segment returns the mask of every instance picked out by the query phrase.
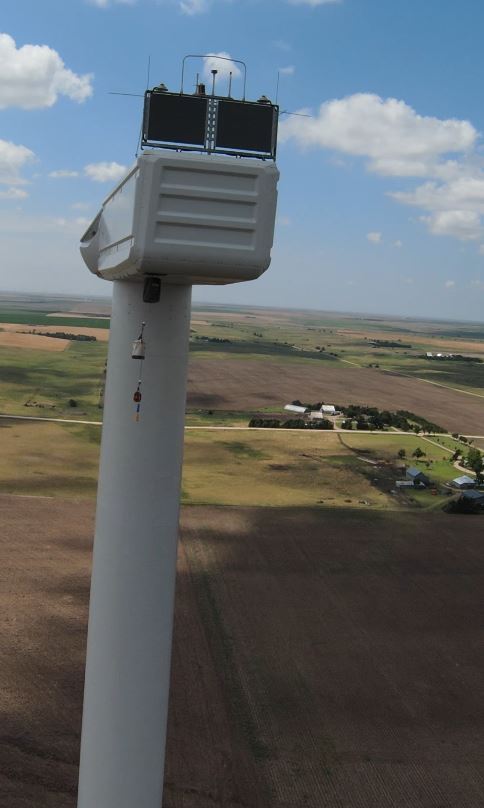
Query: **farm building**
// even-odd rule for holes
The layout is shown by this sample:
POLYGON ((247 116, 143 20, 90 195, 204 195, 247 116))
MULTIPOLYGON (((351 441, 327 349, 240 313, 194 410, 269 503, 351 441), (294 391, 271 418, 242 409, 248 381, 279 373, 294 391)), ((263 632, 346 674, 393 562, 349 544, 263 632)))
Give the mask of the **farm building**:
POLYGON ((412 481, 415 487, 426 487, 431 484, 429 479, 422 471, 414 467, 412 467, 406 470, 406 476, 407 480, 412 481))
POLYGON ((471 506, 473 508, 477 510, 484 510, 484 491, 472 490, 467 490, 461 495, 460 500, 471 506))
POLYGON ((465 489, 474 488, 476 484, 476 479, 467 475, 462 475, 452 480, 452 486, 459 489, 465 489))
POLYGON ((300 414, 304 414, 307 412, 307 408, 302 406, 291 404, 287 404, 284 406, 284 410, 290 412, 300 414))
POLYGON ((325 418, 325 414, 319 410, 317 411, 311 411, 308 413, 310 421, 311 420, 321 420, 325 418))
POLYGON ((413 488, 415 483, 411 480, 397 480, 395 484, 396 488, 413 488))
POLYGON ((336 409, 334 405, 328 405, 322 404, 320 412, 324 415, 322 416, 329 415, 336 415, 337 413, 336 409))
POLYGON ((462 499, 466 500, 467 502, 471 502, 478 506, 482 508, 484 507, 484 491, 465 491, 462 495, 462 499))

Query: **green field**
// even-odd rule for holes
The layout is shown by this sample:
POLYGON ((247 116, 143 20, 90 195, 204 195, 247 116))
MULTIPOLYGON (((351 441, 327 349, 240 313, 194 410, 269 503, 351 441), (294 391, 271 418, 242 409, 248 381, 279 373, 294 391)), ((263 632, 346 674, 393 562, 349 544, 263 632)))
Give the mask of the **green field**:
POLYGON ((53 317, 48 315, 58 311, 54 309, 50 312, 43 312, 25 309, 25 310, 20 309, 0 308, 0 323, 9 323, 25 325, 34 325, 50 326, 54 329, 60 326, 73 328, 78 327, 101 328, 108 329, 110 325, 109 319, 101 318, 77 317, 69 317, 68 313, 64 316, 59 316, 53 317))
POLYGON ((0 413, 44 416, 49 417, 77 417, 89 420, 100 420, 101 412, 98 407, 100 390, 103 383, 103 372, 107 354, 107 344, 98 342, 78 342, 72 341, 64 352, 54 352, 0 347, 0 413), (74 408, 68 404, 73 399, 78 405, 74 408), (40 406, 25 406, 30 402, 37 402, 40 406))

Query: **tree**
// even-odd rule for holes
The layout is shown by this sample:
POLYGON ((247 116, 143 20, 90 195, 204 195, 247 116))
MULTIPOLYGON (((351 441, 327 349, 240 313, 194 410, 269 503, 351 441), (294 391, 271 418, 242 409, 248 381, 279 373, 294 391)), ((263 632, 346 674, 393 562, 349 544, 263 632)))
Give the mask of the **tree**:
POLYGON ((467 464, 469 468, 473 470, 476 474, 476 481, 480 484, 482 480, 482 473, 484 465, 483 460, 481 453, 478 449, 474 448, 470 448, 467 457, 467 464))
POLYGON ((404 459, 406 456, 406 450, 403 448, 401 448, 398 452, 398 456, 400 459, 404 459))
POLYGON ((426 453, 422 451, 420 447, 418 447, 413 451, 412 455, 413 457, 420 458, 426 456, 426 453))

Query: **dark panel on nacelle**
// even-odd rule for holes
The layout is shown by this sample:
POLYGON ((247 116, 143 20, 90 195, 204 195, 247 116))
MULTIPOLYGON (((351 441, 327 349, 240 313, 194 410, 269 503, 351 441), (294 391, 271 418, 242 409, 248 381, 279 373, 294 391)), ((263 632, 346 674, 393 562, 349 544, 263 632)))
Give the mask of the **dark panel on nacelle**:
POLYGON ((216 137, 216 148, 231 149, 247 152, 253 152, 270 154, 274 151, 275 131, 275 108, 271 105, 223 100, 219 100, 216 137))
POLYGON ((144 141, 194 145, 195 146, 203 146, 205 142, 207 111, 207 98, 170 94, 158 92, 148 92, 145 96, 145 103, 143 137, 144 141))

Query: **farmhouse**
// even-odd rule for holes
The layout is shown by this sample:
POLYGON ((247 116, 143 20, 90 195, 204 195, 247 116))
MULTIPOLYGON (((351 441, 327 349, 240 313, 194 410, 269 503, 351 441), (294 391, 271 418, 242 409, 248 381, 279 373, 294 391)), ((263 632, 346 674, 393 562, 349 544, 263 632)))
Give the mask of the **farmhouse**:
POLYGON ((474 488, 476 484, 476 479, 467 475, 462 475, 452 480, 452 486, 460 490, 465 489, 474 488))
POLYGON ((418 468, 412 467, 406 470, 406 476, 407 480, 412 481, 415 487, 427 487, 430 483, 430 479, 421 471, 418 468))

